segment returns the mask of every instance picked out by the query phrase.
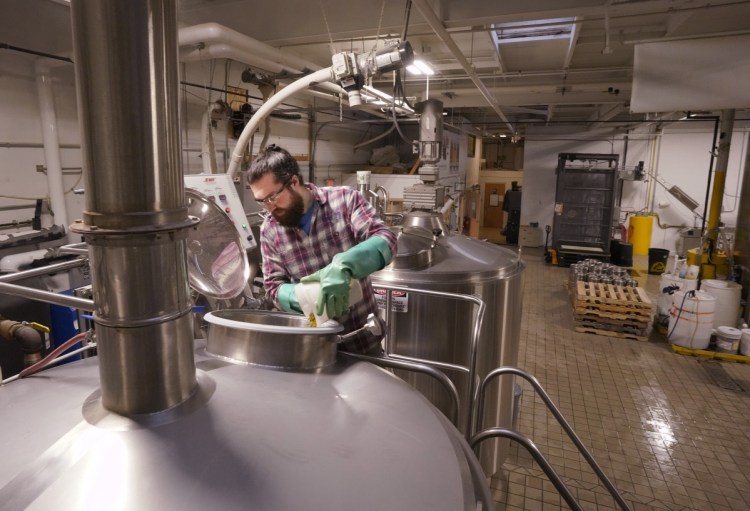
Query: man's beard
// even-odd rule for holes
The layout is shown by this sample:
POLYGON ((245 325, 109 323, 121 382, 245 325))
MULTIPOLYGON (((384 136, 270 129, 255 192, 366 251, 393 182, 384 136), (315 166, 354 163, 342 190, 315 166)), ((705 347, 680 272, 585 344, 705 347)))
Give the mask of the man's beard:
POLYGON ((289 189, 289 193, 291 193, 293 197, 293 201, 289 208, 275 208, 272 214, 277 221, 284 227, 298 227, 301 219, 305 215, 303 197, 298 193, 291 189, 289 189))

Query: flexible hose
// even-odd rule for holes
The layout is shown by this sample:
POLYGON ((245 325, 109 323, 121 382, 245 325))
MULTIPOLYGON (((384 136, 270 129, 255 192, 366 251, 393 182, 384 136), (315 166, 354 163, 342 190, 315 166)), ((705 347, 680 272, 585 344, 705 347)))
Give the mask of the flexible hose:
POLYGON ((52 362, 62 353, 74 345, 87 337, 88 332, 84 332, 76 335, 66 341, 56 348, 40 361, 24 369, 18 374, 18 378, 20 379, 35 373, 41 370, 52 362))
POLYGON ((392 125, 387 131, 370 139, 357 144, 353 148, 354 152, 355 151, 360 148, 370 144, 387 136, 395 130, 396 126, 392 125))
POLYGON ((287 98, 300 91, 314 84, 330 82, 334 80, 332 69, 329 67, 317 71, 292 83, 272 96, 257 110, 243 130, 233 151, 228 169, 226 173, 233 178, 239 170, 248 142, 258 126, 272 110, 287 98))
POLYGON ((679 322, 686 298, 689 296, 695 296, 695 291, 691 290, 686 292, 683 298, 674 324, 670 332, 668 333, 667 338, 669 340, 674 332, 678 322, 679 322))

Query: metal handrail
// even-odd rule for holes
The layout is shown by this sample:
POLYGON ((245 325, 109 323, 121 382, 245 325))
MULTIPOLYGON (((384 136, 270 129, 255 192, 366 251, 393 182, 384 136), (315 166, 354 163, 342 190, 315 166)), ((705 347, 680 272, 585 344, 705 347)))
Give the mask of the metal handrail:
POLYGON ((454 371, 465 374, 469 374, 469 369, 465 366, 454 364, 435 361, 434 360, 424 359, 417 357, 412 357, 394 354, 390 353, 387 357, 397 360, 404 360, 412 362, 425 364, 444 370, 454 371))
MULTIPOLYGON (((472 433, 474 425, 472 421, 475 416, 474 410, 477 403, 477 393, 478 387, 476 373, 478 344, 480 331, 486 309, 486 305, 482 299, 476 296, 447 292, 422 289, 379 283, 372 287, 388 290, 386 294, 385 321, 387 326, 384 344, 385 357, 389 357, 390 320, 392 303, 392 291, 400 291, 408 293, 420 294, 473 302, 477 307, 477 313, 474 321, 469 352, 469 364, 467 369, 469 380, 469 398, 465 429, 465 439, 469 439, 472 433)), ((399 360, 406 360, 424 364, 441 365, 446 366, 442 363, 412 358, 399 355, 399 360)), ((456 369, 463 366, 451 366, 450 369, 456 369)))
POLYGON ((84 257, 40 267, 28 270, 15 272, 0 276, 0 282, 11 282, 21 280, 32 277, 54 273, 65 270, 83 266, 88 263, 88 258, 84 257))
POLYGON ((84 265, 88 263, 88 258, 84 257, 80 257, 69 261, 53 264, 38 268, 16 272, 0 276, 0 294, 6 294, 74 308, 83 310, 94 311, 94 301, 66 295, 9 283, 12 282, 42 275, 50 274, 84 265))
POLYGON ((489 428, 474 436, 470 441, 470 445, 473 449, 480 443, 485 440, 498 437, 508 438, 517 442, 527 449, 534 459, 536 461, 571 509, 574 511, 582 511, 582 508, 575 499, 570 490, 557 473, 535 444, 528 438, 515 431, 503 428, 489 428))
POLYGON ((451 398, 451 407, 449 420, 458 428, 458 412, 460 403, 460 399, 456 388, 452 381, 442 372, 430 366, 405 360, 401 360, 390 358, 386 356, 374 356, 348 352, 344 351, 339 351, 341 354, 361 360, 367 361, 379 366, 405 370, 425 374, 434 378, 442 385, 443 385, 451 398))
MULTIPOLYGON (((614 499, 624 511, 631 511, 631 509, 608 478, 559 410, 536 378, 524 370, 514 367, 498 367, 486 375, 480 386, 476 410, 477 422, 482 417, 484 405, 484 396, 489 382, 496 377, 505 374, 511 374, 519 376, 527 380, 534 388, 577 448, 579 452, 585 459, 614 499)), ((475 438, 482 433, 477 433, 475 438)))

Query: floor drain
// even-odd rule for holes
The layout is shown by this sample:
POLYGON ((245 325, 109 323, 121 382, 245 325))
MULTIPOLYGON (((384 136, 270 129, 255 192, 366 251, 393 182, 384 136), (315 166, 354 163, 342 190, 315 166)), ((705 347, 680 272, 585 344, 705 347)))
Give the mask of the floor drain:
POLYGON ((717 361, 708 360, 706 361, 699 361, 700 364, 705 370, 716 384, 721 388, 734 391, 743 392, 744 390, 741 386, 732 379, 723 367, 721 363, 717 361))

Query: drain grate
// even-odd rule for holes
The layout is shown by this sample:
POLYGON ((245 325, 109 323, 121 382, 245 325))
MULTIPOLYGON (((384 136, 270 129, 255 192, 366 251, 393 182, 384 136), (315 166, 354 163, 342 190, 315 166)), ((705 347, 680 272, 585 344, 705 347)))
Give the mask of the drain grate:
POLYGON ((720 362, 713 360, 699 360, 699 363, 717 385, 721 388, 728 390, 740 392, 744 392, 744 389, 730 377, 720 362))

